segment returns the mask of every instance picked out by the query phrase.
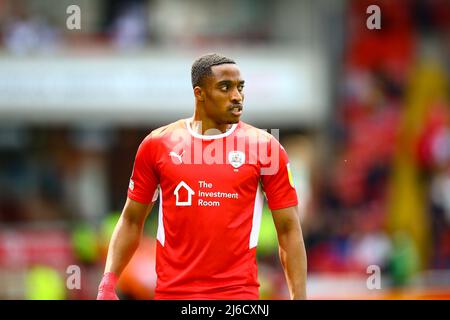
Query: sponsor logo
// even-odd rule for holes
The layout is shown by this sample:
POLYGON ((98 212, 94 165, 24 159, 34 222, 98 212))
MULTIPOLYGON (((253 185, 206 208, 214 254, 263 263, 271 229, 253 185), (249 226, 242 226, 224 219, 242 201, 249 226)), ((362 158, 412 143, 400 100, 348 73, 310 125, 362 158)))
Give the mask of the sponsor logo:
POLYGON ((174 160, 173 158, 177 159, 178 162, 174 161, 176 163, 180 163, 178 164, 182 163, 182 157, 185 152, 183 149, 183 152, 180 154, 175 153, 177 152, 172 151, 168 154, 172 157, 172 160, 174 160))
POLYGON ((192 202, 192 195, 196 194, 195 193, 184 181, 181 181, 177 186, 174 191, 174 195, 176 196, 176 206, 191 206, 192 202), (185 201, 180 201, 180 191, 183 189, 187 191, 187 200, 185 201))

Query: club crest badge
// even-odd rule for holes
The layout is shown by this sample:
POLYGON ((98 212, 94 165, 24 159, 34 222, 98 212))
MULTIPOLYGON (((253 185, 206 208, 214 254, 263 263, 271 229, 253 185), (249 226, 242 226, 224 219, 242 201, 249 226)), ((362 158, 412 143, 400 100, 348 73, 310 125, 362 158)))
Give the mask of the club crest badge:
POLYGON ((245 163, 245 155, 243 152, 239 151, 230 151, 228 155, 228 160, 231 165, 235 168, 239 168, 241 166, 245 163))

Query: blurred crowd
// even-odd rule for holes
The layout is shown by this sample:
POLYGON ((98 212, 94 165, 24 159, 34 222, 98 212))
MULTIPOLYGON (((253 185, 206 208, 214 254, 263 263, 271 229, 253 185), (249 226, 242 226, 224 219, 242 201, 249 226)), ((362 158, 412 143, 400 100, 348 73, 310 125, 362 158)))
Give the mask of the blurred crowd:
POLYGON ((252 45, 263 44, 281 39, 276 24, 268 23, 269 19, 273 20, 277 8, 272 1, 266 0, 256 2, 252 0, 238 1, 219 1, 212 7, 207 0, 197 0, 188 3, 184 1, 138 0, 101 0, 89 1, 85 0, 69 1, 65 0, 55 3, 50 1, 10 0, 1 0, 0 5, 0 16, 1 26, 0 39, 3 47, 11 53, 19 55, 30 54, 47 54, 67 50, 85 50, 111 48, 115 50, 130 52, 145 48, 160 48, 166 46, 210 47, 211 45, 224 44, 231 46, 238 44, 252 45), (73 12, 66 12, 67 7, 75 3, 80 9, 80 29, 75 31, 66 27, 66 22, 73 12))
MULTIPOLYGON (((388 283, 393 287, 410 285, 422 269, 448 270, 450 266, 450 212, 448 203, 450 198, 450 132, 449 77, 450 3, 446 1, 380 1, 382 10, 381 29, 375 31, 354 26, 364 24, 366 17, 359 14, 374 1, 353 1, 347 8, 346 39, 342 70, 339 82, 339 99, 331 131, 333 148, 328 163, 330 169, 321 176, 317 194, 318 210, 306 218, 308 231, 307 242, 310 272, 365 272, 368 265, 378 265, 388 277, 388 283)), ((434 285, 448 285, 444 278, 434 282, 434 285)))
MULTIPOLYGON (((449 298, 450 242, 450 4, 447 0, 419 1, 343 1, 343 39, 341 56, 336 52, 337 73, 331 80, 335 96, 325 128, 281 128, 281 140, 289 154, 300 201, 301 217, 308 256, 309 275, 330 274, 345 277, 354 274, 365 275, 369 265, 379 266, 383 273, 383 285, 389 288, 399 288, 417 285, 445 288, 449 298), (382 9, 381 30, 370 30, 365 27, 366 7, 377 3, 382 9), (448 271, 441 277, 424 277, 427 271, 448 271)), ((2 122, 0 131, 0 298, 93 299, 103 269, 108 241, 126 197, 126 191, 136 149, 148 132, 163 124, 153 123, 148 127, 119 127, 54 124, 50 126, 10 124, 2 122), (69 264, 81 266, 81 290, 65 290, 69 264)), ((0 41, 3 54, 19 55, 46 54, 74 48, 107 48, 122 51, 129 51, 173 45, 203 48, 220 45, 277 45, 289 40, 281 34, 286 27, 281 23, 270 23, 279 10, 271 1, 243 1, 235 11, 236 1, 219 1, 216 8, 201 0, 188 4, 183 1, 80 1, 80 8, 90 13, 82 19, 82 30, 72 33, 63 28, 67 14, 60 15, 70 3, 66 1, 0 1, 0 41), (220 10, 225 13, 216 17, 214 10, 220 10)), ((153 268, 157 209, 153 209, 141 246, 122 277, 120 294, 122 298, 143 299, 152 298, 155 280, 153 268)), ((288 295, 278 258, 276 235, 269 211, 265 205, 258 250, 262 298, 282 299, 288 295)))

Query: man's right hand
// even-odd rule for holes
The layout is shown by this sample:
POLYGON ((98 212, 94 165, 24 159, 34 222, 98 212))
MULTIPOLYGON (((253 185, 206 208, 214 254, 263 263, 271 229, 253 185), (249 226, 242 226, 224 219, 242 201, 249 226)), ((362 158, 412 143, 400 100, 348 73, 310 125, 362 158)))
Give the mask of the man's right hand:
POLYGON ((115 287, 117 283, 118 279, 118 277, 112 272, 108 272, 104 274, 104 275, 99 286, 98 291, 97 300, 119 300, 119 299, 115 292, 115 287))

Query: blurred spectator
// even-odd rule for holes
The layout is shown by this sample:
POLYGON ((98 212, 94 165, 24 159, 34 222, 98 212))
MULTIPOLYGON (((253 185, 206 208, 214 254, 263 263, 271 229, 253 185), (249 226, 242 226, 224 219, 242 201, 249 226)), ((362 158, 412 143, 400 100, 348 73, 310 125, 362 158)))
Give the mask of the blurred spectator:
POLYGON ((144 48, 147 44, 149 24, 148 19, 147 8, 144 3, 140 2, 141 3, 133 3, 128 6, 124 6, 124 8, 115 20, 113 27, 113 39, 114 43, 118 49, 128 51, 144 48))
POLYGON ((15 54, 22 55, 37 52, 52 52, 58 47, 60 39, 59 32, 48 23, 44 17, 36 14, 30 14, 27 8, 21 0, 16 2, 10 2, 11 8, 11 12, 6 21, 4 28, 4 41, 6 48, 15 54))

